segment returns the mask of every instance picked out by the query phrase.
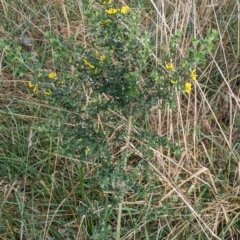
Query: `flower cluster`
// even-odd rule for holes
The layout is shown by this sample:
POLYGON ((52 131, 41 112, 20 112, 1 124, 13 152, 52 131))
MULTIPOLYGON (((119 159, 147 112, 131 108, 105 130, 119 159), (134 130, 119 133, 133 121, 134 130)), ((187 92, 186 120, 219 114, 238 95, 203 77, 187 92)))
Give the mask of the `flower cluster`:
POLYGON ((171 63, 166 63, 165 67, 166 69, 166 71, 167 69, 170 75, 170 80, 171 78, 170 82, 173 84, 176 84, 177 82, 177 80, 172 79, 172 72, 173 74, 176 70, 173 64, 171 63))
POLYGON ((31 88, 34 93, 37 91, 37 86, 32 83, 32 81, 29 81, 28 83, 28 87, 31 88))
POLYGON ((98 50, 95 51, 95 57, 96 55, 97 59, 98 57, 101 62, 105 60, 106 58, 106 56, 104 55, 100 55, 98 50))
POLYGON ((44 94, 47 96, 50 96, 52 93, 53 92, 49 89, 45 91, 44 90, 44 94))
POLYGON ((87 59, 83 59, 83 61, 84 65, 89 67, 89 68, 93 69, 96 67, 90 63, 87 59))
MULTIPOLYGON (((174 79, 173 78, 174 75, 172 74, 176 72, 175 66, 171 63, 166 63, 165 67, 168 72, 170 80, 171 83, 173 84, 177 84, 178 81, 174 79)), ((192 85, 191 82, 186 82, 184 85, 184 89, 187 94, 190 94, 192 89, 192 85)), ((196 81, 197 79, 196 69, 195 68, 191 70, 190 71, 190 78, 192 81, 196 81)), ((183 63, 182 66, 183 68, 186 67, 187 63, 185 61, 183 66, 183 63)))
POLYGON ((122 6, 121 9, 113 8, 113 7, 106 9, 106 13, 109 15, 113 15, 117 13, 118 12, 123 13, 121 14, 125 14, 131 9, 127 6, 122 6))
MULTIPOLYGON (((185 92, 189 94, 191 93, 192 85, 190 82, 186 82, 185 85, 185 92)), ((192 71, 191 69, 190 78, 192 81, 196 81, 197 79, 196 69, 193 69, 192 71)))
POLYGON ((192 86, 191 83, 187 82, 186 82, 184 86, 185 88, 185 92, 189 94, 190 94, 192 86))
POLYGON ((196 69, 192 69, 194 70, 191 70, 191 75, 190 75, 192 80, 195 81, 196 81, 197 78, 196 69))
MULTIPOLYGON (((44 76, 51 80, 56 79, 57 77, 57 73, 55 72, 51 72, 53 71, 49 72, 48 74, 43 75, 42 71, 41 73, 40 71, 37 76, 39 78, 45 77, 44 76)), ((38 85, 33 83, 34 82, 30 81, 27 84, 27 85, 31 90, 32 88, 33 93, 36 93, 38 90, 38 85)), ((43 90, 45 96, 50 96, 52 93, 51 89, 47 89, 43 90)))
POLYGON ((51 79, 55 79, 57 76, 56 72, 51 72, 48 74, 48 78, 51 79))
POLYGON ((173 64, 171 63, 167 63, 165 66, 167 70, 174 72, 175 72, 175 68, 173 64))
POLYGON ((100 54, 98 50, 95 50, 94 54, 95 55, 91 57, 94 57, 94 60, 92 59, 94 62, 94 64, 92 63, 86 58, 83 59, 83 65, 88 67, 89 68, 93 70, 94 68, 94 73, 97 74, 98 70, 99 69, 95 66, 96 60, 97 60, 101 62, 103 62, 106 58, 107 57, 103 54, 100 54))

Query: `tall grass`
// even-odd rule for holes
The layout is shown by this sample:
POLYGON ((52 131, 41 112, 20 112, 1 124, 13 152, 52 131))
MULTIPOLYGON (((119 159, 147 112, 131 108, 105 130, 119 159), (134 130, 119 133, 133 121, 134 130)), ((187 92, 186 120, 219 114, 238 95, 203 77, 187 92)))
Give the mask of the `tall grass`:
MULTIPOLYGON (((139 190, 142 196, 136 195, 135 189, 125 188, 120 216, 113 192, 119 188, 124 188, 119 181, 107 191, 103 191, 101 182, 97 176, 108 174, 99 171, 100 165, 90 161, 81 161, 73 154, 63 154, 64 139, 61 130, 62 125, 69 126, 73 123, 60 120, 67 110, 50 104, 29 89, 27 83, 32 80, 32 72, 42 69, 54 70, 55 62, 49 61, 52 51, 51 46, 45 37, 45 33, 51 30, 66 42, 71 35, 74 43, 88 47, 91 36, 85 14, 94 6, 92 1, 16 1, 0 0, 0 13, 2 20, 0 27, 0 36, 9 47, 1 47, 0 64, 0 206, 0 239, 115 239, 118 227, 122 239, 240 239, 240 110, 240 81, 239 77, 240 31, 240 3, 236 0, 210 1, 160 1, 129 1, 125 3, 136 11, 142 11, 141 19, 142 29, 151 32, 151 41, 155 43, 154 55, 161 59, 169 50, 171 37, 180 29, 184 35, 178 47, 178 54, 173 57, 172 62, 177 63, 184 57, 193 37, 204 38, 212 28, 218 31, 219 39, 216 43, 215 50, 208 58, 206 64, 197 68, 198 78, 191 95, 176 94, 176 108, 171 109, 159 100, 158 105, 144 115, 147 128, 179 145, 183 150, 180 156, 173 155, 170 150, 160 145, 154 148, 143 138, 129 140, 127 148, 123 139, 119 139, 119 145, 111 145, 112 141, 130 126, 133 132, 138 132, 137 120, 130 123, 122 113, 115 110, 109 110, 108 115, 100 116, 97 123, 101 126, 106 124, 112 129, 111 136, 105 145, 110 147, 112 162, 127 149, 131 154, 127 171, 132 171, 136 180, 133 187, 144 186, 139 190), (22 39, 30 38, 31 44, 22 43, 22 39), (6 57, 10 48, 16 55, 6 57), (20 65, 21 59, 25 60, 27 66, 20 65), (166 46, 164 52, 160 46, 166 46), (35 57, 39 60, 36 66, 35 57)), ((68 114, 75 115, 74 110, 69 110, 68 114)))

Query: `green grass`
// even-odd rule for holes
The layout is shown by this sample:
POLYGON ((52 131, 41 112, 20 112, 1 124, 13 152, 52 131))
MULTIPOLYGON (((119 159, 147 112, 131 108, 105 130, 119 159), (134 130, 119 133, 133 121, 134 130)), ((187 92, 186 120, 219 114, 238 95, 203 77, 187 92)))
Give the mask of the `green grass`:
MULTIPOLYGON (((0 15, 3 16, 0 26, 0 36, 5 44, 0 53, 0 239, 94 239, 115 239, 120 228, 120 239, 203 239, 240 239, 240 196, 239 192, 240 178, 240 132, 239 51, 240 17, 238 13, 238 0, 225 0, 215 6, 205 1, 197 1, 193 6, 191 1, 159 1, 155 6, 153 1, 129 1, 128 5, 135 11, 142 11, 141 18, 142 29, 150 31, 155 47, 154 54, 160 58, 165 55, 159 46, 169 47, 170 37, 180 29, 183 33, 183 39, 178 47, 178 54, 172 59, 175 64, 184 56, 193 36, 203 37, 207 35, 209 29, 217 29, 219 36, 215 50, 204 65, 198 67, 198 79, 191 95, 175 94, 176 108, 171 109, 160 101, 150 111, 140 109, 137 117, 130 122, 127 116, 128 109, 121 110, 109 109, 100 113, 94 121, 77 110, 50 103, 41 93, 34 93, 26 85, 40 69, 57 70, 59 76, 64 76, 69 69, 68 63, 64 64, 64 59, 75 54, 74 50, 68 41, 68 37, 73 36, 73 46, 81 44, 90 48, 89 43, 93 37, 90 33, 86 15, 93 7, 98 10, 102 7, 86 1, 16 1, 0 0, 0 15), (54 62, 52 44, 44 35, 49 31, 53 31, 65 43, 69 43, 67 50, 62 56, 63 62, 54 62), (94 127, 87 130, 94 133, 90 139, 83 139, 83 146, 80 150, 72 139, 75 131, 82 131, 81 124, 74 128, 75 121, 94 123, 94 127), (165 136, 172 143, 177 143, 182 149, 181 154, 173 154, 171 148, 167 148, 163 138, 155 136, 165 136), (103 131, 107 137, 90 146, 94 152, 94 159, 88 152, 89 143, 99 137, 96 126, 103 131), (22 46, 19 40, 24 37, 32 38, 33 46, 22 46), (34 61, 32 54, 36 54, 38 60, 34 61), (126 167, 120 164, 127 159, 126 167), (121 202, 122 211, 118 210, 121 202), (127 135, 130 128, 131 136, 127 135)), ((79 99, 82 93, 91 100, 91 92, 82 86, 74 85, 68 95, 62 95, 59 101, 70 96, 73 102, 87 108, 89 102, 79 99)))

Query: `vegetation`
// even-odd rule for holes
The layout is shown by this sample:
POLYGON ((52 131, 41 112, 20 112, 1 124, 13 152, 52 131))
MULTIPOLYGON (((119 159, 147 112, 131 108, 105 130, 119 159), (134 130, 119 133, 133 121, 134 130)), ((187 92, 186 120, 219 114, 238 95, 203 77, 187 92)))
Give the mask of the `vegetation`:
POLYGON ((0 26, 0 171, 0 239, 44 239, 48 240, 71 239, 89 239, 93 240, 120 239, 240 239, 240 111, 240 85, 238 63, 240 56, 240 3, 236 0, 210 1, 138 1, 132 0, 127 2, 106 0, 102 1, 89 0, 83 1, 20 1, 0 0, 2 22, 0 26))

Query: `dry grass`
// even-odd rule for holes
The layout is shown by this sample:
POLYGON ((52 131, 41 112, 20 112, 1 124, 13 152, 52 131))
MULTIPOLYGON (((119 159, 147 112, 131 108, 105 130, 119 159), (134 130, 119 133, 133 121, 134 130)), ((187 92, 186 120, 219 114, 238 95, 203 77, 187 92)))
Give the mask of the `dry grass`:
MULTIPOLYGON (((193 92, 190 96, 176 95, 177 108, 173 110, 166 107, 160 110, 156 108, 148 117, 148 122, 152 129, 161 136, 165 136, 182 147, 184 153, 178 158, 173 158, 170 152, 160 146, 154 150, 143 141, 137 143, 130 140, 130 151, 134 152, 138 143, 144 148, 154 152, 154 159, 149 159, 149 167, 155 184, 152 193, 147 192, 144 199, 136 199, 130 190, 123 202, 122 239, 240 239, 240 111, 240 80, 239 76, 240 27, 239 2, 235 0, 213 1, 194 1, 190 0, 178 1, 151 1, 145 3, 142 22, 144 30, 149 28, 156 43, 155 56, 162 56, 159 46, 168 45, 171 37, 180 28, 184 34, 179 49, 179 53, 173 60, 176 64, 184 56, 193 36, 201 38, 207 35, 209 29, 217 29, 219 36, 215 51, 209 58, 206 65, 197 69, 199 75, 193 92), (161 219, 152 215, 161 211, 161 219), (153 218, 144 218, 150 212, 153 218)), ((89 185, 88 191, 83 191, 83 185, 88 185, 94 177, 96 166, 91 163, 80 163, 77 159, 55 153, 61 140, 60 135, 55 139, 47 139, 47 134, 38 137, 36 128, 43 123, 47 125, 51 117, 47 110, 52 108, 27 91, 23 83, 29 80, 31 73, 20 80, 3 64, 5 53, 2 49, 0 57, 0 72, 1 82, 0 99, 1 103, 0 112, 0 162, 1 166, 0 191, 1 214, 0 219, 0 239, 68 239, 101 239, 92 233, 95 228, 96 216, 89 217, 78 212, 76 208, 82 204, 87 207, 92 206, 95 212, 104 211, 111 226, 115 230, 117 222, 117 210, 108 211, 106 205, 98 204, 95 200, 101 199, 101 190, 98 185, 89 185), (31 131, 29 126, 35 126, 35 130, 31 131), (93 198, 84 199, 84 194, 93 198)), ((45 32, 51 30, 65 39, 72 35, 76 44, 88 45, 87 39, 90 37, 84 13, 89 7, 79 1, 45 1, 12 1, 0 0, 0 13, 3 19, 0 28, 0 37, 17 45, 20 38, 26 36, 34 40, 34 47, 28 51, 43 51, 47 43, 44 37, 45 32)), ((114 113, 119 122, 111 124, 116 130, 112 136, 129 124, 119 113, 114 113)), ((131 7, 138 11, 138 1, 128 1, 131 7)), ((135 158, 142 158, 146 153, 138 151, 135 158)), ((139 171, 138 182, 147 180, 139 171)), ((123 146, 119 146, 117 154, 124 150, 123 146)), ((51 62, 45 65, 53 66, 51 62)))

